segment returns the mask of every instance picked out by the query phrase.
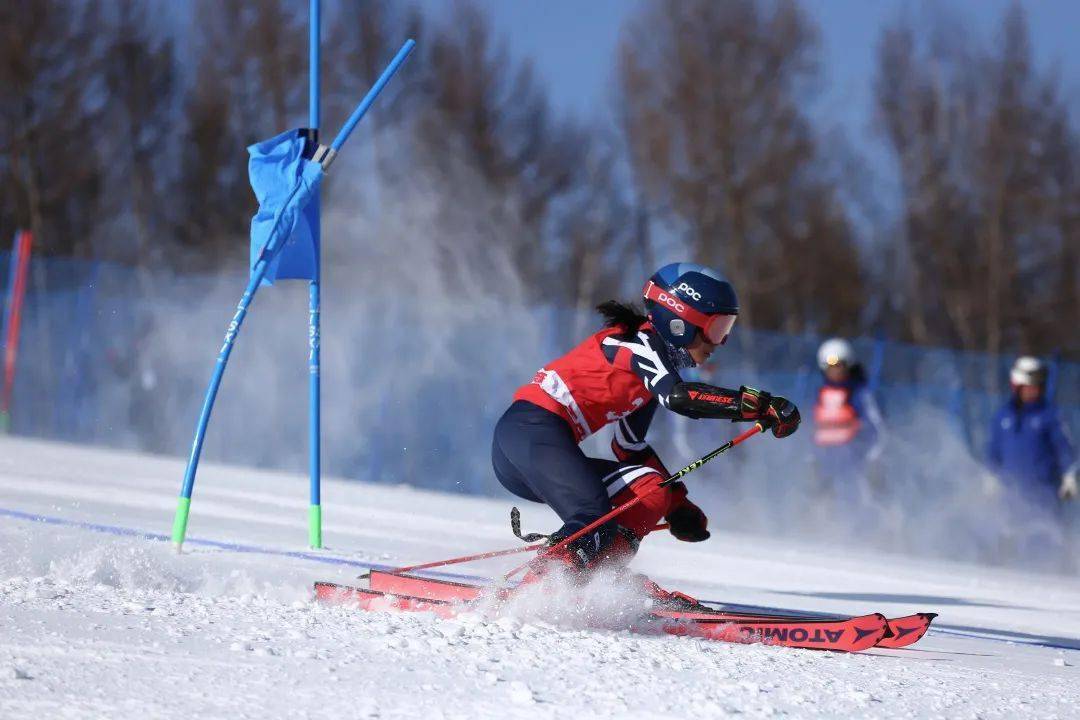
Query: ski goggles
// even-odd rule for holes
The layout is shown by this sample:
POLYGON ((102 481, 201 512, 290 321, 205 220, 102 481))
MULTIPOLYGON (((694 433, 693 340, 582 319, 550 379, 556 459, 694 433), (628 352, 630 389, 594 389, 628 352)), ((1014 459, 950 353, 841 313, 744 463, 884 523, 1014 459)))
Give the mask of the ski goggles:
POLYGON ((669 310, 680 318, 700 329, 708 341, 713 345, 724 344, 736 320, 736 316, 731 314, 714 314, 710 315, 699 311, 689 306, 681 299, 669 291, 663 289, 650 280, 644 289, 643 298, 653 301, 669 310))

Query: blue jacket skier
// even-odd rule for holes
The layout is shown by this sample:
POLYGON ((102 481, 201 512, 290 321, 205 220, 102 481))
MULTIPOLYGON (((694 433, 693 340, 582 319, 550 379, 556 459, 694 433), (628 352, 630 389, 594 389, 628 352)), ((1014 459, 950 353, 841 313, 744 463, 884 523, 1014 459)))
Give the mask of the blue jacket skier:
POLYGON ((1034 502, 1053 504, 1055 495, 1062 500, 1073 499, 1077 494, 1075 452, 1065 427, 1054 405, 1046 396, 1047 369, 1042 361, 1033 357, 1025 356, 1017 359, 1010 373, 1011 396, 993 417, 987 456, 989 466, 1007 490, 1034 502))

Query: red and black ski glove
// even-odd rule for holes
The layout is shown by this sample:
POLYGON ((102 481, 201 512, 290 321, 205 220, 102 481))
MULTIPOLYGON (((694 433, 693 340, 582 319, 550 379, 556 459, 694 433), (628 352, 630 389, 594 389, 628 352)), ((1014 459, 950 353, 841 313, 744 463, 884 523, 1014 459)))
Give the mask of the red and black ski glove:
POLYGON ((764 419, 767 427, 771 427, 774 436, 778 438, 786 437, 797 431, 801 421, 800 414, 795 404, 780 396, 774 396, 771 400, 764 419))
POLYGON ((780 396, 772 396, 770 393, 743 386, 740 389, 740 408, 741 420, 761 422, 766 429, 771 429, 775 437, 780 438, 791 435, 797 430, 801 420, 800 414, 795 404, 780 396))
MULTIPOLYGON (((707 529, 708 519, 704 512, 695 504, 686 498, 684 489, 681 498, 664 518, 669 524, 669 531, 676 539, 686 542, 701 542, 710 538, 710 533, 707 529)), ((672 488, 683 484, 678 483, 672 488)))

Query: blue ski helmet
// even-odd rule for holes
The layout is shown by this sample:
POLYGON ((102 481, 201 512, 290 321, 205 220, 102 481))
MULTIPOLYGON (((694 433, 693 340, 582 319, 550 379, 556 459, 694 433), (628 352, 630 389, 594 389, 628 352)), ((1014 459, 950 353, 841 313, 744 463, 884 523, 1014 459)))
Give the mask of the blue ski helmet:
POLYGON ((691 263, 672 263, 660 268, 647 283, 643 291, 645 308, 650 320, 660 335, 671 345, 678 348, 686 347, 692 342, 699 329, 712 344, 721 344, 726 341, 739 310, 737 297, 733 288, 718 272, 702 265, 691 263))

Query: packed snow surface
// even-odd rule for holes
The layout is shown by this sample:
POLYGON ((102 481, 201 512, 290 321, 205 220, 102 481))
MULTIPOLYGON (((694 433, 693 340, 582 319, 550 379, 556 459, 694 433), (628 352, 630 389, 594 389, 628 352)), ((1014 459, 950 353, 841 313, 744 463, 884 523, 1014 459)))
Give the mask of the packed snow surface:
MULTIPOLYGON (((629 634, 617 619, 595 628, 597 618, 642 602, 626 590, 590 588, 590 618, 582 617, 557 596, 486 615, 474 613, 449 622, 424 615, 371 613, 313 603, 310 585, 317 579, 351 584, 370 565, 393 566, 512 546, 507 519, 510 502, 327 479, 323 492, 327 550, 306 550, 306 478, 205 464, 197 482, 189 539, 181 556, 167 542, 183 461, 5 438, 0 441, 0 718, 469 718, 706 718, 737 714, 741 717, 1065 718, 1080 717, 1080 583, 1075 579, 786 544, 717 532, 707 544, 687 545, 658 534, 644 543, 634 567, 662 583, 710 601, 823 612, 904 614, 932 610, 941 614, 930 634, 911 649, 845 654, 629 634)), ((514 565, 515 556, 446 570, 489 577, 514 565)), ((544 508, 523 507, 526 529, 551 529, 556 523, 544 508)))

